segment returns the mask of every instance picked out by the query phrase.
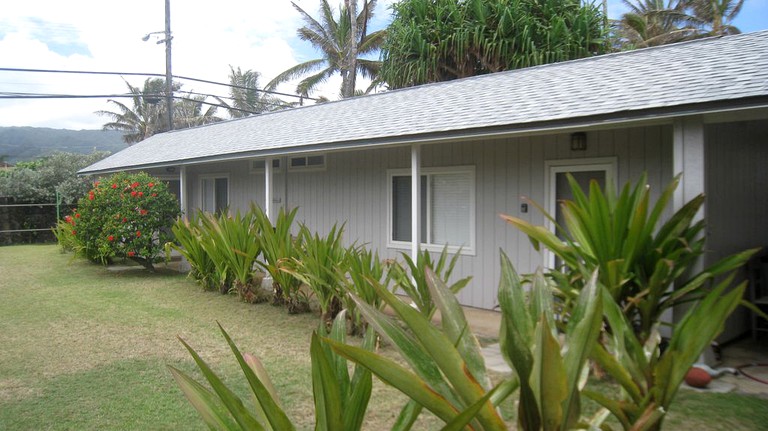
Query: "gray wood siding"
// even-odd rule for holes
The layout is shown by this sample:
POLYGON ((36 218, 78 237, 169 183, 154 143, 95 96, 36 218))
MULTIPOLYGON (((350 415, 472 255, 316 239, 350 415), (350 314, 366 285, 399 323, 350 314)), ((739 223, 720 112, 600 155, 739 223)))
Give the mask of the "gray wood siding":
MULTIPOLYGON (((768 246, 768 150, 768 123, 763 121, 708 125, 705 129, 706 182, 707 248, 706 263, 711 264, 728 255, 750 248, 768 246)), ((720 339, 727 340, 739 335, 749 326, 749 313, 743 308, 738 308, 728 322, 720 339)))
MULTIPOLYGON (((616 157, 618 184, 637 180, 643 171, 648 171, 650 185, 655 194, 671 179, 672 134, 671 126, 654 126, 589 132, 587 151, 571 152, 569 134, 424 145, 422 149, 422 167, 437 167, 473 165, 476 169, 476 234, 475 255, 462 255, 455 273, 456 277, 473 276, 473 282, 458 295, 463 304, 484 308, 495 307, 499 272, 499 248, 503 249, 520 272, 530 272, 543 263, 543 257, 531 247, 527 238, 501 220, 497 214, 504 213, 523 218, 537 224, 545 222, 543 218, 532 206, 526 214, 520 213, 521 196, 527 196, 540 203, 545 201, 545 162, 551 160, 616 157)), ((356 241, 378 250, 381 258, 394 258, 409 250, 387 248, 388 201, 387 170, 408 168, 410 164, 410 147, 391 148, 326 154, 326 170, 317 172, 288 171, 288 207, 299 207, 297 219, 320 233, 325 233, 335 224, 346 223, 346 243, 356 241)), ((263 196, 263 191, 243 193, 237 196, 263 196)), ((282 188, 276 186, 277 196, 282 188)), ((263 185, 263 178, 255 182, 263 185)))

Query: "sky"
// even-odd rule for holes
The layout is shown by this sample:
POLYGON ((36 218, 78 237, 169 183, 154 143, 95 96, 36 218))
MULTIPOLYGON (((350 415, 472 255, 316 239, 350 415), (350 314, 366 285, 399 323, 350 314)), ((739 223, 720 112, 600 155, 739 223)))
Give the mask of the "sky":
MULTIPOLYGON (((147 42, 141 40, 145 34, 164 31, 164 0, 133 0, 129 2, 110 0, 28 0, 24 1, 3 1, 0 17, 0 68, 79 70, 116 72, 165 73, 165 45, 161 42, 163 35, 153 35, 147 42)), ((231 67, 259 71, 262 86, 285 69, 301 62, 321 57, 310 45, 296 37, 296 29, 302 26, 301 17, 288 0, 219 0, 214 2, 197 0, 171 0, 172 66, 174 75, 227 83, 231 67)), ((88 99, 28 100, 0 99, 0 126, 26 126, 76 129, 99 129, 109 119, 94 112, 115 109, 104 99, 88 99)), ((0 93, 95 94, 124 94, 127 90, 125 80, 134 86, 141 86, 145 78, 137 76, 104 76, 0 71, 0 93)), ((768 29, 768 0, 747 0, 734 24, 744 32, 768 29)), ((182 80, 182 90, 225 96, 229 95, 226 87, 182 80)), ((380 0, 371 29, 385 28, 390 18, 390 5, 396 0, 380 0)), ((338 77, 328 81, 316 94, 336 100, 340 81, 338 77)), ((626 9, 620 0, 608 0, 608 16, 617 19, 626 9)), ((296 4, 312 15, 318 16, 319 0, 295 0, 296 4)), ((294 93, 295 85, 285 84, 279 91, 294 93)), ((330 0, 331 5, 341 4, 343 0, 330 0)))

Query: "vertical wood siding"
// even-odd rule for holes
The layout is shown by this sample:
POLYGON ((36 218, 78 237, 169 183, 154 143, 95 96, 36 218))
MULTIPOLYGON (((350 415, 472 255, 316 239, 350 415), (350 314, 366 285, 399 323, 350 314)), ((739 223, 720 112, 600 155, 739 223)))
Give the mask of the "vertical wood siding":
MULTIPOLYGON (((708 125, 705 129, 706 196, 707 246, 706 264, 711 264, 728 255, 750 248, 768 246, 768 123, 764 121, 708 125)), ((720 340, 731 339, 743 333, 749 326, 749 313, 741 306, 729 320, 720 340)))
MULTIPOLYGON (((526 196, 544 204, 545 162, 549 160, 606 157, 616 157, 618 164, 618 184, 635 181, 644 170, 648 171, 651 190, 658 190, 671 179, 671 125, 587 132, 587 151, 571 152, 570 147, 570 134, 563 134, 454 143, 425 144, 422 149, 422 163, 424 167, 437 167, 473 165, 476 169, 476 254, 461 256, 454 277, 474 276, 472 282, 459 294, 462 304, 483 308, 495 308, 500 268, 499 249, 503 249, 521 273, 531 272, 544 262, 542 256, 531 247, 527 238, 497 217, 502 213, 517 216, 537 224, 543 224, 544 218, 531 206, 526 214, 520 212, 521 197, 526 196)), ((410 147, 326 153, 326 170, 313 172, 287 171, 287 200, 282 194, 286 171, 275 175, 275 195, 291 208, 299 206, 297 219, 323 235, 335 224, 345 223, 345 239, 347 243, 357 242, 379 251, 380 258, 395 258, 407 250, 387 248, 388 201, 387 170, 408 168, 410 163, 410 147)), ((264 174, 250 174, 247 161, 189 167, 190 206, 200 207, 199 176, 208 173, 230 173, 230 204, 233 209, 247 209, 251 200, 262 206, 264 193, 264 174)))

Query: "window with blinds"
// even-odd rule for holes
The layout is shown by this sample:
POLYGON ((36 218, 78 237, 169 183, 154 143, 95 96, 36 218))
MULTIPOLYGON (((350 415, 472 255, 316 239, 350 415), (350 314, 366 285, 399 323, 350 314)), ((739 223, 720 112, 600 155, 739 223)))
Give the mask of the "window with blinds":
MULTIPOLYGON (((474 247, 474 188, 475 176, 474 167, 459 167, 455 168, 422 168, 420 185, 421 203, 421 244, 441 248, 446 245, 463 248, 470 252, 474 247)), ((389 237, 389 246, 394 247, 408 246, 412 237, 411 177, 409 171, 389 171, 390 216, 389 237)))

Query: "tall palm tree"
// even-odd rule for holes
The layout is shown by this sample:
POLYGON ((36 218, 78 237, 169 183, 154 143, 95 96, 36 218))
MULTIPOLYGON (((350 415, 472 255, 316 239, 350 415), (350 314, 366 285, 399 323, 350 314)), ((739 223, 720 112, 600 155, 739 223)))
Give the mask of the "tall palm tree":
POLYGON ((132 106, 113 99, 108 99, 108 103, 112 104, 117 108, 117 112, 113 111, 100 110, 95 113, 111 117, 112 121, 103 125, 103 130, 116 130, 124 132, 123 139, 128 145, 141 141, 155 134, 168 130, 165 97, 165 80, 158 78, 147 78, 144 82, 143 88, 135 87, 125 81, 131 98, 132 106))
POLYGON ((334 16, 334 12, 327 0, 321 0, 320 19, 315 19, 292 1, 293 7, 300 13, 305 23, 297 32, 301 39, 309 42, 324 54, 322 58, 307 61, 287 69, 272 80, 265 88, 269 90, 275 89, 279 84, 302 77, 296 89, 297 94, 308 96, 320 84, 336 73, 342 75, 341 97, 349 97, 355 95, 355 82, 358 73, 375 81, 381 66, 381 62, 363 57, 379 50, 384 40, 385 30, 380 30, 367 34, 367 24, 373 16, 377 0, 363 0, 362 12, 355 14, 357 7, 356 0, 345 0, 345 5, 339 8, 338 16, 334 16), (356 15, 356 20, 349 18, 356 15))
POLYGON ((232 118, 239 118, 251 115, 257 113, 279 109, 290 106, 279 99, 270 95, 259 89, 259 79, 261 76, 258 71, 250 70, 242 71, 239 66, 236 70, 230 64, 230 103, 218 97, 215 97, 218 102, 225 107, 232 118))
POLYGON ((174 129, 180 129, 194 127, 220 121, 223 119, 216 116, 217 106, 208 104, 207 110, 203 111, 203 106, 205 103, 206 96, 202 95, 194 95, 189 92, 178 97, 174 104, 174 129))
POLYGON ((744 0, 686 0, 687 5, 691 8, 692 14, 703 26, 705 30, 704 34, 708 36, 718 36, 741 33, 739 29, 731 24, 731 23, 741 10, 744 0))
POLYGON ((617 31, 622 48, 643 48, 677 42, 694 37, 698 32, 696 20, 686 12, 686 0, 676 0, 622 0, 624 4, 629 10, 617 24, 617 31))

